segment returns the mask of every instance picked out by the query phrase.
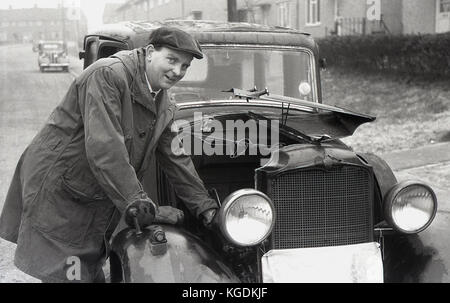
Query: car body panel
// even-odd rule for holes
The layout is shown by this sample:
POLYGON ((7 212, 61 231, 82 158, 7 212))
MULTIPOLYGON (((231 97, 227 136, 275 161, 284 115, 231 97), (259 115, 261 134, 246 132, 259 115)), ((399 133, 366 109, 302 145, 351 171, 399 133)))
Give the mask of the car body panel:
POLYGON ((121 260, 120 267, 116 267, 112 268, 112 280, 116 280, 117 273, 121 272, 124 282, 169 283, 226 283, 239 282, 239 280, 229 268, 213 250, 207 246, 197 237, 183 229, 168 225, 163 225, 155 227, 164 230, 167 241, 167 247, 165 252, 160 254, 152 252, 152 242, 149 235, 150 230, 145 228, 142 235, 137 235, 134 230, 126 229, 121 231, 114 239, 112 246, 117 258, 121 260))

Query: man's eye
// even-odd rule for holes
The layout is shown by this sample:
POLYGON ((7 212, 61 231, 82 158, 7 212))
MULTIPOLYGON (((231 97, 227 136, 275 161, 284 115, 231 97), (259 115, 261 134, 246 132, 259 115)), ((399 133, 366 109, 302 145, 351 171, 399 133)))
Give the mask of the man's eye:
POLYGON ((176 62, 177 61, 173 58, 168 58, 168 62, 172 64, 176 62))

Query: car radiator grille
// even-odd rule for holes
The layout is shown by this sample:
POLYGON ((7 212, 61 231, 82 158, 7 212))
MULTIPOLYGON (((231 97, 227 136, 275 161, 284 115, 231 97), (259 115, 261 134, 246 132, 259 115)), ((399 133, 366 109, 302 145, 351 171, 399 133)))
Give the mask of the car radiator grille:
POLYGON ((271 185, 271 197, 275 205, 276 213, 276 220, 272 235, 273 244, 275 249, 333 246, 362 243, 371 241, 373 237, 372 208, 372 176, 370 171, 364 168, 356 166, 335 167, 328 171, 317 169, 298 170, 285 173, 272 180, 271 185))

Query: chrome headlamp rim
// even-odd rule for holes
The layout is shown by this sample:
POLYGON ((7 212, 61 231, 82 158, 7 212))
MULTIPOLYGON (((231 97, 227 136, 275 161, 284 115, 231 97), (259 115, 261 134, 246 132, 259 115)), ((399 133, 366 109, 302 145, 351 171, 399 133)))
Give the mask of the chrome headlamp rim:
POLYGON ((275 224, 275 208, 273 203, 271 199, 264 193, 254 189, 249 188, 245 188, 236 191, 227 196, 224 200, 219 210, 218 214, 219 222, 219 226, 222 233, 232 244, 243 247, 248 247, 257 245, 261 243, 270 236, 271 233, 275 224), (270 226, 266 234, 258 241, 250 243, 242 243, 237 241, 231 236, 226 227, 226 218, 228 213, 230 209, 233 205, 236 200, 245 196, 249 196, 250 195, 256 195, 261 197, 267 201, 271 209, 272 215, 272 221, 270 226))
POLYGON ((409 234, 416 234, 421 232, 430 226, 436 216, 438 204, 436 195, 431 187, 427 184, 421 181, 409 180, 400 182, 393 186, 386 196, 383 202, 384 206, 384 211, 385 217, 389 224, 393 227, 398 231, 402 233, 409 234), (412 186, 419 186, 423 187, 430 193, 433 203, 433 210, 428 221, 421 228, 414 230, 407 230, 397 225, 392 215, 392 208, 394 204, 395 199, 399 193, 412 186))

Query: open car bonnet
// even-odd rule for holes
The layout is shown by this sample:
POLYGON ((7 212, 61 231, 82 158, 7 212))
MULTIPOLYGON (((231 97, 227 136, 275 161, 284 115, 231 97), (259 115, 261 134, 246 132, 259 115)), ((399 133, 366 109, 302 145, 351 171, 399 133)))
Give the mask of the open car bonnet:
POLYGON ((283 129, 315 138, 321 138, 336 139, 346 137, 352 135, 359 126, 365 123, 374 121, 376 118, 372 116, 358 113, 338 107, 292 98, 282 96, 272 95, 266 96, 250 95, 255 92, 250 91, 248 95, 242 91, 237 90, 233 92, 234 96, 239 98, 224 100, 197 101, 178 103, 179 111, 176 118, 193 123, 195 113, 200 113, 208 119, 215 119, 219 120, 234 119, 238 120, 257 119, 278 120, 281 129, 283 129))

